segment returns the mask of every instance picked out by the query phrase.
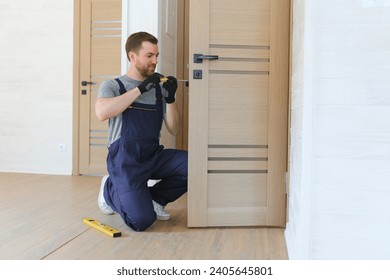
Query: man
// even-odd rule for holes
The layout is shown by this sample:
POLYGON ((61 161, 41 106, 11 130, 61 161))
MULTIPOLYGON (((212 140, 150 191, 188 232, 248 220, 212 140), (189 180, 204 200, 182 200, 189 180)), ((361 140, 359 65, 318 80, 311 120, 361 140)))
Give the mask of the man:
POLYGON ((156 219, 163 220, 169 220, 171 215, 163 209, 167 204, 176 200, 187 191, 187 151, 165 149, 159 143, 160 133, 163 121, 171 134, 176 135, 180 128, 180 116, 175 101, 175 95, 177 87, 177 79, 171 76, 162 85, 160 80, 163 76, 154 72, 156 67, 159 53, 157 44, 158 40, 151 34, 144 32, 139 32, 131 35, 126 42, 126 52, 131 66, 126 74, 114 80, 106 81, 101 86, 95 108, 98 119, 102 121, 109 119, 109 139, 107 165, 109 176, 103 177, 98 198, 98 205, 105 214, 119 213, 126 224, 135 231, 143 231, 153 224, 156 219), (161 179, 152 187, 148 187, 146 182, 150 179, 161 179))

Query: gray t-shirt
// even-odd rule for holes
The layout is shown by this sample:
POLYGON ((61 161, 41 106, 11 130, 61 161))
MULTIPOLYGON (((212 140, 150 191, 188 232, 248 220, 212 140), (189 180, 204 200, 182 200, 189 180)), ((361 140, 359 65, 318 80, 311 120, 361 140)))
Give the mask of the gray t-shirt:
MULTIPOLYGON (((108 80, 103 82, 99 89, 98 98, 110 98, 120 96, 120 90, 118 82, 114 80, 108 80)), ((121 137, 122 119, 122 113, 110 119, 109 120, 109 125, 108 146, 121 137)), ((149 104, 153 105, 156 104, 155 87, 149 91, 145 92, 137 98, 135 102, 145 104, 149 104)), ((128 91, 138 86, 142 82, 132 79, 125 75, 118 77, 119 79, 124 85, 127 91, 128 91)), ((169 95, 165 88, 162 88, 162 94, 165 98, 169 95)), ((165 114, 166 106, 165 99, 163 97, 163 109, 165 114)))

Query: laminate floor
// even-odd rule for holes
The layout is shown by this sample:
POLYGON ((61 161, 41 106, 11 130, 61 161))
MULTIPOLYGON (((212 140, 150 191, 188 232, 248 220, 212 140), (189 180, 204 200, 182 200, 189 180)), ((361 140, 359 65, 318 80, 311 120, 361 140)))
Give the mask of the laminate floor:
POLYGON ((187 195, 168 205, 166 209, 173 215, 171 221, 156 221, 146 232, 134 232, 125 225, 118 214, 108 216, 101 213, 97 205, 97 199, 101 177, 43 175, 8 173, 0 173, 0 250, 0 260, 12 259, 23 260, 36 259, 77 260, 124 260, 128 259, 151 260, 217 260, 221 259, 236 260, 270 259, 275 260, 288 259, 284 235, 284 229, 276 228, 247 227, 187 228, 187 195), (90 217, 120 230, 123 235, 118 238, 113 238, 83 223, 84 217, 90 217))

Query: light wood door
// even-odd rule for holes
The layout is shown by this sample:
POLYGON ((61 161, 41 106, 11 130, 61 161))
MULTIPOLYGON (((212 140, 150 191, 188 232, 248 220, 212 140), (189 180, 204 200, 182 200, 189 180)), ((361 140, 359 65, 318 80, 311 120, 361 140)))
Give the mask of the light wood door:
POLYGON ((286 212, 285 178, 287 153, 287 131, 289 48, 289 0, 190 0, 190 65, 189 114, 189 161, 188 226, 193 227, 220 226, 285 226, 286 212), (194 63, 193 54, 217 55, 219 60, 205 60, 201 63, 194 63), (202 79, 192 79, 194 71, 202 71, 202 79))
POLYGON ((79 95, 79 174, 99 175, 107 173, 106 165, 107 147, 108 123, 99 121, 95 114, 95 104, 99 88, 101 84, 104 80, 112 79, 120 75, 121 67, 121 10, 122 2, 117 0, 81 0, 80 11, 80 32, 79 95), (89 84, 83 86, 82 84, 83 80, 89 84))
MULTIPOLYGON (((177 77, 178 72, 177 65, 177 56, 178 34, 177 30, 178 14, 178 0, 158 0, 158 21, 159 35, 158 33, 159 41, 159 53, 158 64, 159 72, 165 76, 173 76, 177 77)), ((176 148, 176 141, 175 137, 169 133, 165 125, 163 125, 162 127, 160 143, 166 148, 176 148)), ((178 87, 177 100, 182 94, 181 87, 178 87)))

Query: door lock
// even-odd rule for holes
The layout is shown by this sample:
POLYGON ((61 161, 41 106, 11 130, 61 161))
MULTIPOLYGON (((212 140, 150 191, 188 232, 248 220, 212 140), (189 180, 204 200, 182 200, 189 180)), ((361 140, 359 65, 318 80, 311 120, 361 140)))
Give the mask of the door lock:
POLYGON ((193 70, 193 79, 202 79, 202 70, 193 70))

